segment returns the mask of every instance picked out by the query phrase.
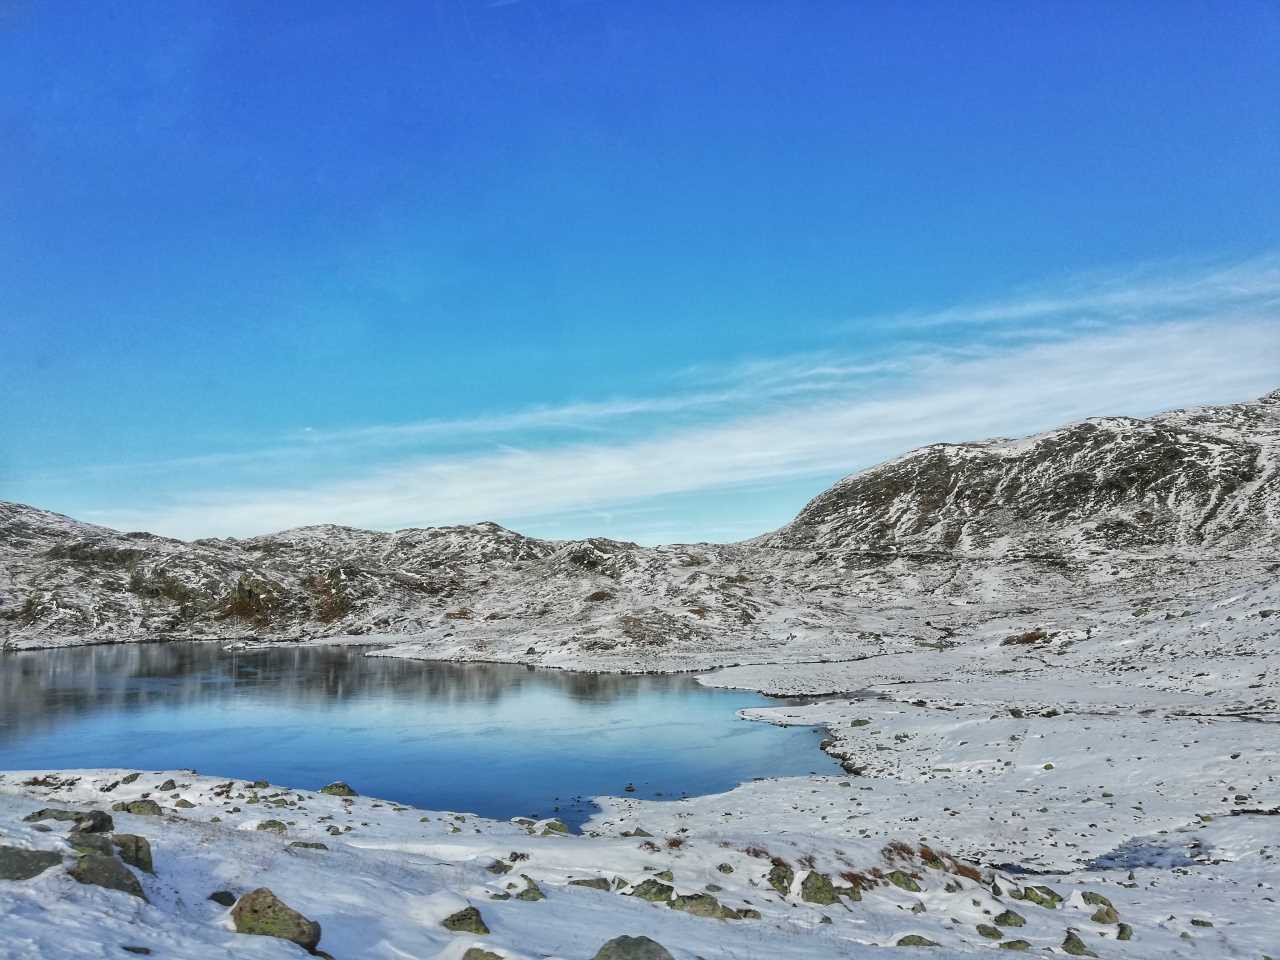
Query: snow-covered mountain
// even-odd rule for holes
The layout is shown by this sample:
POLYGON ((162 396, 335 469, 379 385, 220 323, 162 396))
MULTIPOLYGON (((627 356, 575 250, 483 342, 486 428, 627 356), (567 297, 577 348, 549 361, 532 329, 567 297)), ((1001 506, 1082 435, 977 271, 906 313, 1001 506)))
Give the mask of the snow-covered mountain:
POLYGON ((744 544, 646 547, 611 540, 549 541, 526 537, 492 523, 382 533, 335 526, 306 527, 248 539, 206 539, 189 542, 107 529, 20 504, 0 503, 0 642, 12 646, 202 637, 275 637, 297 639, 372 633, 429 644, 439 655, 551 662, 585 657, 600 666, 647 667, 692 655, 698 664, 737 662, 744 653, 794 649, 797 656, 856 638, 865 647, 937 631, 921 625, 963 604, 999 604, 1040 594, 1083 596, 1103 581, 1109 590, 1145 591, 1172 582, 1198 561, 1213 558, 1254 571, 1280 546, 1280 390, 1254 402, 1171 412, 1146 419, 1097 418, 1024 439, 930 446, 844 479, 811 501, 786 528, 744 544))
POLYGON ((1094 551, 1117 550, 1163 553, 1173 550, 1208 552, 1274 551, 1280 541, 1280 394, 1280 390, 1251 403, 1177 411, 1149 418, 1095 418, 1023 439, 928 446, 840 481, 808 503, 792 523, 757 542, 765 546, 839 551, 942 552, 974 556, 1041 555, 1071 556, 1094 551))

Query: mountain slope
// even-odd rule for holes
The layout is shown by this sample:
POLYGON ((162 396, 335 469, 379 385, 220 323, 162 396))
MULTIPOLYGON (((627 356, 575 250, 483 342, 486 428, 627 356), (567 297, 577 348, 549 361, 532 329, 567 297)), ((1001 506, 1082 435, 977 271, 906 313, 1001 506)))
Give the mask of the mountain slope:
POLYGON ((0 503, 0 644, 15 647, 173 638, 314 638, 361 633, 416 640, 440 656, 549 663, 590 661, 601 667, 658 668, 738 662, 744 657, 862 656, 930 639, 959 605, 994 611, 1034 598, 1068 605, 1104 584, 1110 595, 1157 590, 1204 557, 1233 557, 1255 575, 1280 542, 1280 392, 1251 403, 1178 411, 1146 419, 1099 418, 1025 439, 927 447, 843 480, 810 502, 791 525, 747 544, 646 547, 604 539, 545 542, 487 523, 387 533, 324 525, 246 539, 173 540, 144 533, 122 533, 18 504, 0 503))
POLYGON ((1147 419, 1095 418, 1025 439, 932 445, 842 480, 807 504, 791 524, 757 541, 762 546, 797 549, 956 553, 966 555, 1057 555, 1110 550, 1149 552, 1274 550, 1280 542, 1280 391, 1251 403, 1174 412, 1147 419))

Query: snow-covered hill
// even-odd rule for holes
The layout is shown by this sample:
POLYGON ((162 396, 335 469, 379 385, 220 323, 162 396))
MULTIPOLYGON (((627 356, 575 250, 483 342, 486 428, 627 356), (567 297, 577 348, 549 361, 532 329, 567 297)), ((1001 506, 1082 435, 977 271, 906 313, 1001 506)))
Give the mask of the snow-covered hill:
POLYGON ((1197 553, 1274 553, 1280 542, 1280 394, 1279 390, 1252 403, 1178 411, 1147 419, 1095 418, 1024 439, 932 445, 846 478, 811 501, 793 522, 758 542, 772 547, 900 552, 942 552, 976 556, 1044 555, 1073 556, 1109 550, 1163 554, 1176 550, 1197 553))
POLYGON ((1166 589, 1186 577, 1201 583, 1209 561, 1251 583, 1280 552, 1280 391, 1250 403, 1173 412, 1146 419, 1093 419, 1026 439, 930 446, 845 479, 810 502, 791 525, 743 544, 642 547, 612 540, 548 541, 526 537, 492 523, 382 533, 325 525, 245 539, 172 540, 143 533, 121 533, 23 505, 0 502, 0 643, 12 647, 199 637, 309 639, 356 634, 410 642, 426 655, 585 665, 608 669, 664 669, 829 654, 876 652, 937 633, 923 623, 961 605, 1005 605, 1039 595, 1060 606, 1098 592, 1115 599, 1166 589))

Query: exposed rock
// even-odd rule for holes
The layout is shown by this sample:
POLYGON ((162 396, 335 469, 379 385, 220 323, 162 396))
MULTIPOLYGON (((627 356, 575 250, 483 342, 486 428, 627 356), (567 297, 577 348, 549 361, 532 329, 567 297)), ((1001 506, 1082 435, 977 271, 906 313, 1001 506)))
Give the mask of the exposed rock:
POLYGON ((190 809, 195 807, 195 804, 183 798, 179 798, 175 803, 175 807, 181 809, 190 809))
POLYGON ((639 884, 635 885, 628 895, 637 897, 653 902, 659 902, 669 900, 674 891, 672 886, 652 878, 643 881, 639 884))
POLYGON ((976 926, 977 932, 986 939, 997 940, 1003 939, 1004 934, 997 928, 991 925, 979 922, 976 926))
POLYGON ((738 913, 725 907, 713 896, 707 893, 680 895, 668 902, 670 908, 696 916, 703 917, 725 919, 738 919, 738 913))
POLYGON ((321 926, 285 904, 269 888, 258 888, 240 897, 230 912, 238 933, 269 936, 291 941, 310 951, 315 950, 321 938, 321 926))
POLYGON ((33 878, 52 866, 59 865, 62 861, 62 856, 55 851, 33 850, 4 845, 0 845, 0 880, 21 881, 33 878))
POLYGON ((809 871, 801 883, 801 898, 808 902, 823 905, 833 904, 838 902, 837 894, 829 877, 816 871, 809 871))
POLYGON ((99 810, 91 810, 77 817, 71 829, 73 833, 105 833, 114 830, 114 823, 112 817, 106 812, 99 810))
POLYGON ((784 897, 789 895, 794 878, 794 872, 790 865, 780 859, 775 859, 771 869, 766 879, 771 886, 784 897))
POLYGON ((1060 948, 1066 953, 1073 956, 1083 956, 1094 957, 1097 955, 1089 950, 1079 936, 1073 931, 1068 930, 1060 948))
POLYGON ((1119 923, 1118 914, 1112 906, 1107 905, 1099 907, 1089 918, 1096 923, 1110 925, 1119 923))
POLYGON ((612 887, 608 880, 604 878, 582 878, 569 880, 569 885, 584 887, 608 892, 612 887))
POLYGON ((646 936, 620 936, 605 943, 594 956, 592 960, 674 960, 672 954, 660 944, 646 936))
POLYGON ((288 846, 298 848, 320 850, 328 850, 329 848, 325 843, 317 841, 308 841, 296 840, 289 843, 288 846))
POLYGON ((442 926, 451 931, 459 933, 470 933, 480 935, 490 934, 490 930, 485 923, 479 910, 472 905, 467 907, 445 918, 442 922, 442 926))
POLYGON ((885 875, 887 880, 895 886, 909 892, 920 892, 921 888, 913 877, 901 870, 893 870, 885 875))
POLYGON ((1031 949, 1032 945, 1029 941, 1022 939, 1014 939, 999 944, 1001 949, 1023 952, 1031 949))
POLYGON ((229 891, 216 891, 210 894, 206 899, 227 908, 234 906, 237 899, 235 895, 229 891))
POLYGON ((900 947, 931 947, 938 946, 937 943, 920 935, 914 934, 909 934, 896 941, 895 946, 900 947))
POLYGON ((256 831, 266 831, 284 834, 287 830, 287 826, 284 822, 274 819, 270 819, 259 822, 256 826, 256 831))
POLYGON ((525 874, 520 874, 525 883, 525 887, 516 895, 516 899, 528 902, 535 902, 545 899, 545 895, 539 886, 533 878, 525 874))
POLYGON ((1021 927, 1025 925, 1025 918, 1011 910, 1006 910, 993 918, 993 922, 999 926, 1014 927, 1021 927))
POLYGON ((503 960, 502 955, 476 947, 471 947, 462 955, 462 960, 503 960))
POLYGON ((172 779, 166 779, 157 789, 161 792, 171 792, 177 789, 176 782, 172 779))
POLYGON ((142 899, 147 899, 137 878, 121 861, 112 856, 91 853, 79 857, 76 863, 68 872, 74 879, 83 884, 100 886, 109 889, 121 891, 142 899))
POLYGON ((131 801, 121 801, 112 805, 112 811, 123 812, 139 816, 161 816, 163 812, 158 803, 150 799, 142 799, 131 801))
POLYGON ((67 838, 69 845, 78 855, 97 854, 110 857, 114 855, 110 838, 101 834, 76 834, 72 833, 67 838))
POLYGON ((1119 923, 1116 935, 1116 939, 1120 941, 1127 941, 1131 940, 1133 936, 1133 932, 1132 928, 1128 923, 1119 923))
POLYGON ((322 787, 319 792, 326 795, 342 797, 354 797, 359 796, 357 791, 344 781, 339 780, 322 787))

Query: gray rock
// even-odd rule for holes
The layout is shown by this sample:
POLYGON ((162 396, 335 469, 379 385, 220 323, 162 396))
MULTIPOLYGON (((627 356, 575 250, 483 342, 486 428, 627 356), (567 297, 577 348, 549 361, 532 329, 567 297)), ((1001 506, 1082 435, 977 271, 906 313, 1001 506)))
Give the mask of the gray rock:
POLYGON ((288 846, 298 848, 320 850, 328 850, 329 848, 325 843, 316 841, 307 841, 297 840, 289 843, 288 846))
POLYGON ((125 863, 149 873, 154 873, 154 869, 151 848, 148 840, 144 837, 138 835, 117 833, 112 836, 111 841, 119 851, 121 858, 125 863))
POLYGON ((660 944, 646 936, 620 936, 605 943, 596 953, 593 960, 674 960, 672 954, 660 944))
POLYGON ((115 855, 109 837, 99 834, 73 834, 68 837, 68 842, 77 855, 97 854, 109 857, 115 855))
POLYGON ((307 918, 284 903, 267 888, 259 888, 240 897, 230 912, 238 933, 269 936, 292 941, 309 951, 314 951, 321 937, 320 924, 307 918))
POLYGON ((114 857, 94 853, 81 856, 68 872, 74 879, 83 884, 94 885, 126 893, 146 901, 147 899, 137 878, 122 862, 114 857))
POLYGON ((54 851, 31 850, 9 846, 0 845, 0 879, 18 881, 34 878, 47 869, 62 862, 62 856, 54 851))
POLYGON ((235 895, 229 891, 214 891, 206 899, 228 908, 233 906, 237 899, 235 895))
POLYGON ((79 833, 106 833, 114 830, 114 822, 110 815, 100 810, 91 810, 77 817, 72 828, 72 832, 79 833))

